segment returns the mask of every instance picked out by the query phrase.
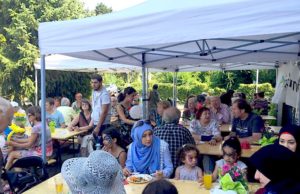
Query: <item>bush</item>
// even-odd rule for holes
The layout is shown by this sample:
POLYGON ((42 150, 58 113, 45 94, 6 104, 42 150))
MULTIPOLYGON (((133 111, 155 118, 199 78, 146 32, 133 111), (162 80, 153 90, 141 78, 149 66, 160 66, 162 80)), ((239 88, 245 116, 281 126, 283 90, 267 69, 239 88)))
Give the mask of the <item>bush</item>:
MULTIPOLYGON (((240 85, 236 92, 242 92, 246 94, 248 102, 253 100, 253 96, 255 92, 256 84, 240 84, 240 85)), ((261 92, 265 92, 265 98, 270 99, 273 97, 275 90, 270 83, 265 83, 261 84, 258 84, 258 91, 261 92)))

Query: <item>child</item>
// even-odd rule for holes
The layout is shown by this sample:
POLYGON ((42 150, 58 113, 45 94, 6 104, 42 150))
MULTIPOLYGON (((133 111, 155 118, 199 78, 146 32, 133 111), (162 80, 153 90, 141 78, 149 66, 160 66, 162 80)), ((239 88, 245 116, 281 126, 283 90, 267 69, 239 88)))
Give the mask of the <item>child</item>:
POLYGON ((106 129, 102 132, 103 144, 104 145, 102 149, 105 151, 106 151, 113 155, 117 160, 123 169, 125 167, 126 157, 127 159, 127 154, 124 148, 122 148, 121 136, 120 134, 115 128, 111 127, 106 129))
POLYGON ((244 176, 246 175, 247 171, 247 166, 242 162, 238 160, 241 155, 241 145, 237 137, 231 137, 223 143, 222 148, 223 155, 223 159, 216 161, 216 165, 213 174, 213 180, 216 181, 218 177, 219 171, 222 170, 223 166, 226 165, 232 166, 237 165, 238 168, 243 172, 244 176))
MULTIPOLYGON (((14 160, 17 159, 32 156, 41 156, 42 154, 42 147, 41 149, 42 144, 41 133, 42 133, 41 118, 41 110, 39 107, 33 106, 28 108, 27 114, 29 121, 29 122, 33 124, 30 137, 26 139, 16 139, 9 141, 5 142, 7 146, 12 146, 15 150, 9 153, 5 167, 8 171, 12 165, 14 160), (18 148, 18 150, 15 149, 18 148)), ((49 128, 46 128, 46 137, 47 141, 46 148, 46 156, 51 156, 53 150, 52 145, 51 134, 49 128)))
POLYGON ((181 163, 183 163, 184 164, 178 167, 177 168, 175 172, 175 179, 180 180, 189 180, 202 182, 202 172, 201 168, 197 166, 198 160, 200 154, 198 150, 194 145, 186 144, 178 151, 178 157, 181 163))

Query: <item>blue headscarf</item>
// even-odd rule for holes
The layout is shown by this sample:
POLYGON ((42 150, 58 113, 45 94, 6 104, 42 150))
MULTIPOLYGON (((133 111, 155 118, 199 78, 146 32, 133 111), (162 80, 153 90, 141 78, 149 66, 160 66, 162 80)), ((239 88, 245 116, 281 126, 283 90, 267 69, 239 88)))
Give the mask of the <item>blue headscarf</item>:
POLYGON ((157 137, 153 135, 152 144, 148 147, 142 144, 142 137, 145 131, 150 130, 153 132, 152 126, 149 124, 141 120, 137 122, 143 122, 143 125, 139 126, 134 126, 132 130, 131 136, 133 140, 133 141, 131 145, 131 158, 133 169, 135 172, 151 174, 156 172, 156 170, 160 170, 160 139, 157 137))

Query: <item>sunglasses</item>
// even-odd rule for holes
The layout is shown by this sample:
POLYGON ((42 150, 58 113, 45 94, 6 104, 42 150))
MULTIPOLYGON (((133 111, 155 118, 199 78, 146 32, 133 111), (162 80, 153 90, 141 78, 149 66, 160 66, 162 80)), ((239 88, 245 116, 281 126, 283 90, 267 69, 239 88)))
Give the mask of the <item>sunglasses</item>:
POLYGON ((136 122, 134 126, 134 128, 143 126, 145 124, 151 125, 151 124, 150 120, 140 120, 136 122))

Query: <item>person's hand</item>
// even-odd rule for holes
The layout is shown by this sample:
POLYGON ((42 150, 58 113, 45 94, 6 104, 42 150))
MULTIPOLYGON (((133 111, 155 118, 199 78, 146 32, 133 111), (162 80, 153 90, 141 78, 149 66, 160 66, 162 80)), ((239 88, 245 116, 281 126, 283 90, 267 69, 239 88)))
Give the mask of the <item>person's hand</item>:
POLYGON ((93 134, 96 136, 98 136, 99 132, 100 129, 97 127, 95 127, 93 131, 93 134))
POLYGON ((6 141, 5 144, 7 146, 12 146, 12 142, 10 141, 6 141))
POLYGON ((208 143, 213 146, 217 145, 217 141, 214 139, 213 139, 208 142, 208 143))
POLYGON ((78 132, 79 131, 80 131, 78 126, 75 126, 74 129, 74 131, 78 132))
POLYGON ((163 177, 163 172, 161 171, 155 171, 157 172, 153 175, 158 179, 164 178, 163 177))
POLYGON ((123 170, 124 177, 125 176, 127 177, 131 175, 131 171, 125 167, 123 170))

